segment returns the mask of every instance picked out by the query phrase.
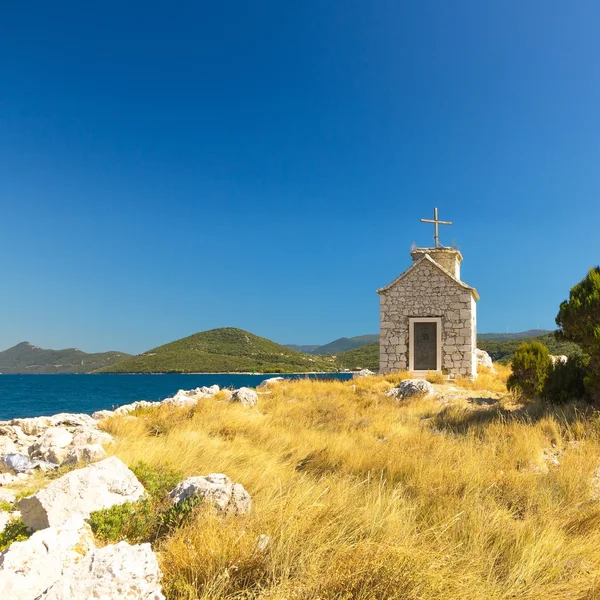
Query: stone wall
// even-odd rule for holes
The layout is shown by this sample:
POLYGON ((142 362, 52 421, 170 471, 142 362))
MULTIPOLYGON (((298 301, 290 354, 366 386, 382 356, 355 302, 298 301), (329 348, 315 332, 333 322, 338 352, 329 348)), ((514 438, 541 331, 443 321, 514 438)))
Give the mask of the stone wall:
POLYGON ((457 376, 475 377, 476 373, 475 343, 476 337, 476 307, 474 295, 469 289, 464 288, 428 260, 424 260, 389 289, 380 291, 380 372, 385 373, 409 368, 409 317, 441 317, 442 371, 457 376))

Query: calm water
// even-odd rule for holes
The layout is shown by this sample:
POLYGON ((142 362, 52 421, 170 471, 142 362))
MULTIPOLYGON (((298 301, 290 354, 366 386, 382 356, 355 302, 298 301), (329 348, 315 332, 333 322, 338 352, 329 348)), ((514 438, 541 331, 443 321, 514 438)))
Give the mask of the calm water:
MULTIPOLYGON (((189 389, 217 384, 221 387, 255 387, 266 378, 279 375, 241 375, 220 374, 180 375, 176 374, 154 375, 112 375, 108 374, 96 375, 68 375, 0 375, 0 420, 7 420, 13 418, 56 414, 60 412, 78 412, 91 413, 97 410, 108 409, 139 400, 160 400, 173 395, 180 389, 189 389)), ((349 379, 351 374, 342 373, 338 374, 325 374, 311 377, 323 377, 349 379)), ((289 378, 306 377, 306 375, 288 375, 289 378)))

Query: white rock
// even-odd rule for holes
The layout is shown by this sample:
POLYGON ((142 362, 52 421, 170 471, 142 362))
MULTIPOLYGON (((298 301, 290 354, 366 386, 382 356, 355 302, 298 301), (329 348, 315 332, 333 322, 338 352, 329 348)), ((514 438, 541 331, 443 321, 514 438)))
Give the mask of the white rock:
POLYGON ((72 446, 76 446, 94 444, 102 444, 104 445, 113 443, 114 441, 113 437, 108 433, 95 428, 87 427, 81 427, 83 428, 78 428, 73 431, 73 435, 72 446))
POLYGON ((184 390, 179 390, 174 396, 165 399, 160 403, 163 404, 180 407, 194 405, 198 403, 199 396, 196 395, 184 390))
POLYGON ((221 510, 238 514, 248 513, 251 509, 251 497, 241 484, 234 484, 225 474, 212 474, 205 476, 198 476, 188 478, 179 484, 168 494, 175 504, 191 498, 197 498, 212 505, 221 510))
POLYGON ((90 528, 80 516, 74 516, 61 526, 48 528, 33 534, 28 540, 21 542, 13 542, 8 549, 0 554, 0 598, 8 600, 34 600, 60 579, 63 574, 78 566, 93 547, 93 536, 90 528))
MULTIPOLYGON (((16 475, 14 475, 10 473, 1 473, 0 476, 0 486, 5 486, 10 484, 17 480, 15 476, 16 475)), ((2 500, 1 496, 0 500, 2 500)))
POLYGON ((0 436, 0 456, 7 454, 18 453, 18 448, 14 442, 8 437, 3 435, 4 436, 0 436))
POLYGON ((368 369, 363 369, 353 374, 353 378, 358 378, 370 376, 377 374, 368 369))
POLYGON ((115 415, 125 415, 130 413, 136 410, 146 408, 154 408, 159 406, 160 402, 141 401, 138 401, 119 407, 114 411, 115 415))
POLYGON ((35 417, 33 418, 14 419, 8 423, 11 425, 20 427, 26 435, 33 435, 37 436, 42 434, 47 428, 53 426, 50 417, 35 417))
POLYGON ((62 525, 72 514, 78 514, 88 518, 91 512, 128 502, 136 502, 144 493, 144 489, 131 470, 115 456, 71 472, 49 483, 49 485, 35 494, 19 501, 18 506, 21 511, 23 522, 30 528, 35 530, 62 525))
POLYGON ((62 465, 66 465, 75 464, 80 462, 89 463, 98 461, 104 459, 106 456, 106 452, 101 444, 89 444, 74 447, 70 449, 62 463, 62 465))
POLYGON ((160 583, 161 575, 157 559, 149 544, 131 545, 124 541, 91 551, 73 570, 66 574, 41 596, 40 600, 89 600, 93 599, 164 600, 160 583))
POLYGON ((32 445, 29 452, 31 457, 38 458, 59 464, 63 461, 67 453, 66 447, 70 445, 73 440, 73 436, 68 430, 61 427, 50 427, 42 434, 36 443, 32 445))
POLYGON ((432 394, 434 391, 432 384, 425 380, 417 379, 406 379, 399 384, 397 388, 390 390, 386 395, 399 399, 403 399, 416 396, 432 394))
POLYGON ((279 383, 285 381, 285 377, 272 377, 262 381, 258 386, 258 388, 265 388, 279 383))
POLYGON ((56 427, 60 426, 65 427, 93 427, 97 425, 96 420, 90 415, 83 413, 71 414, 73 413, 60 413, 49 417, 52 426, 56 427))
POLYGON ((271 537, 266 534, 260 534, 257 539, 256 548, 261 552, 265 552, 269 547, 271 543, 271 537))
POLYGON ((560 364, 566 364, 568 361, 568 357, 565 355, 550 355, 553 365, 560 364))
POLYGON ((485 350, 475 349, 476 358, 478 366, 482 366, 494 371, 493 361, 490 356, 485 350))
POLYGON ((92 416, 95 420, 101 420, 109 418, 115 416, 115 411, 105 410, 101 410, 93 413, 92 416))
POLYGON ((229 399, 230 401, 235 402, 240 402, 243 406, 248 407, 254 407, 258 401, 258 397, 257 393, 249 388, 245 387, 241 387, 241 388, 234 390, 229 399))

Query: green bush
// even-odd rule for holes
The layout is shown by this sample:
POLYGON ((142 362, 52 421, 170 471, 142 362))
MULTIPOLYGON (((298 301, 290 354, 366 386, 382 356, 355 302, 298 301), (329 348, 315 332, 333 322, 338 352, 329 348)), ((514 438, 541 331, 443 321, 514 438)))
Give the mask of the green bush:
POLYGON ((587 360, 583 357, 579 355, 574 355, 569 357, 566 363, 558 362, 549 370, 547 379, 544 385, 543 398, 554 403, 566 403, 575 400, 579 400, 585 397, 585 386, 584 382, 587 375, 587 360))
POLYGON ((157 538, 160 525, 158 520, 156 508, 151 498, 145 498, 135 503, 130 502, 93 512, 88 520, 94 534, 97 538, 106 542, 114 542, 125 540, 132 544, 151 542, 157 538))
POLYGON ((547 377, 552 366, 552 362, 547 348, 539 342, 534 341, 532 342, 525 342, 520 345, 515 354, 512 365, 512 373, 508 379, 507 386, 509 390, 518 392, 530 397, 537 397, 542 395, 547 377))
POLYGON ((177 484, 183 480, 183 473, 168 466, 163 465, 156 467, 149 464, 143 461, 138 462, 130 468, 148 493, 155 499, 163 499, 177 484))
POLYGON ((27 540, 31 536, 23 522, 20 518, 11 521, 7 524, 4 530, 0 533, 0 553, 6 549, 14 542, 27 540))
POLYGON ((600 399, 600 267, 595 267, 589 271, 586 277, 571 289, 569 300, 562 301, 556 320, 557 325, 561 328, 557 337, 578 343, 589 356, 588 368, 585 380, 586 391, 592 399, 600 399))

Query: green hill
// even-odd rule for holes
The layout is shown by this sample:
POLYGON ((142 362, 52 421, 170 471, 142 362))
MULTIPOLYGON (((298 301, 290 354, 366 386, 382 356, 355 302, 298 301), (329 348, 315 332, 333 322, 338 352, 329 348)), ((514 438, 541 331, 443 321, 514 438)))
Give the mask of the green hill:
POLYGON ((73 348, 58 350, 43 349, 28 342, 23 342, 0 353, 0 373, 7 374, 23 373, 34 374, 81 373, 86 373, 104 368, 119 362, 130 355, 120 352, 89 353, 73 348))
POLYGON ((495 340, 499 341, 520 340, 537 337, 552 333, 552 331, 541 329, 536 329, 523 332, 513 333, 483 333, 478 335, 478 340, 495 340))
POLYGON ((343 368, 353 370, 357 370, 366 368, 377 372, 379 368, 379 341, 369 344, 340 353, 336 357, 338 363, 343 368))
POLYGON ((301 352, 317 355, 334 355, 375 342, 379 340, 379 334, 366 334, 368 335, 357 336, 349 338, 345 337, 337 339, 325 345, 285 345, 289 348, 301 352))
POLYGON ((318 357, 300 353, 266 339, 237 328, 221 328, 195 334, 150 350, 140 355, 130 357, 113 366, 103 369, 103 372, 138 373, 165 372, 199 373, 206 372, 250 372, 283 373, 321 371, 337 371, 338 367, 334 359, 327 357, 318 357))
POLYGON ((519 345, 525 341, 538 341, 547 346, 550 353, 554 355, 562 355, 581 354, 581 350, 579 346, 571 342, 557 341, 553 333, 546 333, 546 334, 528 339, 496 340, 486 340, 478 339, 478 348, 484 350, 489 353, 493 360, 505 364, 510 363, 519 345))

